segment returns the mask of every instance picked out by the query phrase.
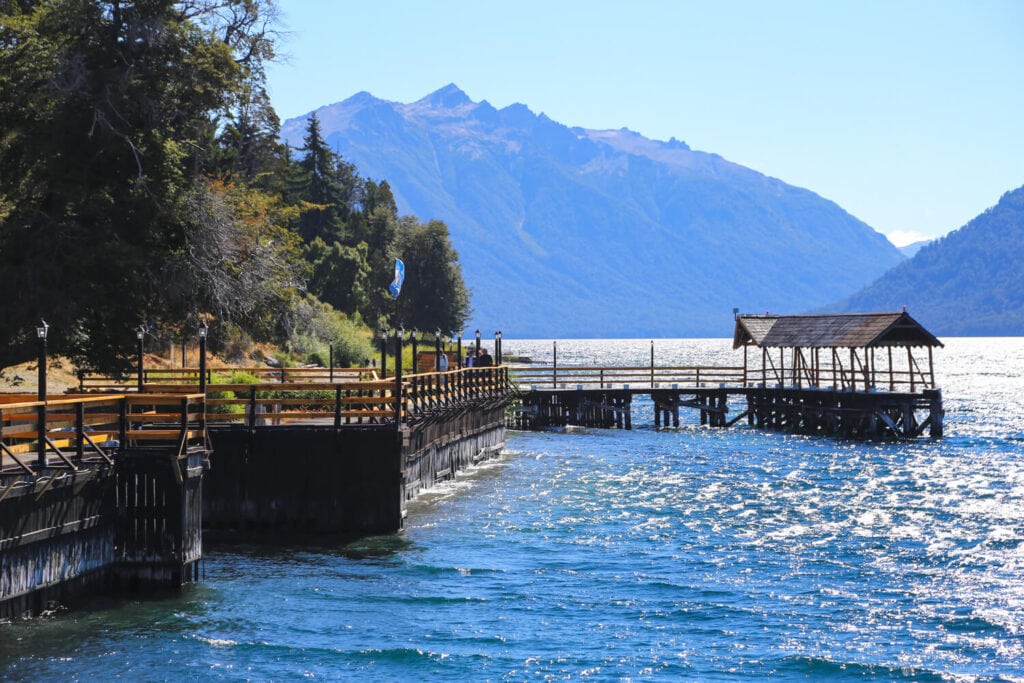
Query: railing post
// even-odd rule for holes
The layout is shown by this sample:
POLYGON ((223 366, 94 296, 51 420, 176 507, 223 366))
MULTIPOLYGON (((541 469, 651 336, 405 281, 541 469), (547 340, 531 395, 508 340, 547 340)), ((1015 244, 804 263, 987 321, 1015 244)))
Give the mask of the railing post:
POLYGON ((189 421, 188 406, 189 405, 187 397, 182 397, 180 401, 180 424, 181 428, 180 432, 179 443, 183 445, 185 450, 187 450, 188 442, 188 426, 189 421))
POLYGON ((250 388, 248 412, 248 427, 251 434, 254 430, 256 425, 256 416, 258 404, 257 403, 257 390, 255 385, 250 388))
POLYGON ((127 403, 128 399, 126 397, 122 397, 119 402, 119 443, 122 453, 127 447, 128 417, 128 407, 127 403))
POLYGON ((653 390, 654 387, 655 372, 654 349, 654 342, 655 341, 651 340, 650 345, 650 385, 653 390))
POLYGON ((557 341, 553 341, 553 361, 552 384, 552 388, 557 388, 557 341))
POLYGON ((342 410, 342 387, 340 384, 335 386, 335 406, 334 425, 336 429, 341 426, 342 410))
POLYGON ((37 463, 40 468, 45 468, 47 463, 46 458, 46 405, 45 402, 38 406, 37 425, 37 463))
POLYGON ((76 404, 76 455, 79 465, 84 457, 84 420, 85 414, 84 403, 80 402, 76 404))

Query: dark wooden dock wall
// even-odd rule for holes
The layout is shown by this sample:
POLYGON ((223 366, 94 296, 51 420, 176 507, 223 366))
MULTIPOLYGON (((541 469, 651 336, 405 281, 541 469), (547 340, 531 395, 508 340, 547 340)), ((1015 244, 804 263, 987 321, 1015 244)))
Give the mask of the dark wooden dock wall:
POLYGON ((393 426, 336 429, 331 426, 302 425, 250 430, 245 427, 217 427, 210 430, 212 446, 211 469, 207 475, 203 505, 204 526, 209 529, 244 531, 275 531, 375 533, 393 530, 401 526, 401 482, 400 435, 393 426))
POLYGON ((69 605, 80 595, 101 590, 107 579, 107 571, 114 561, 115 520, 113 496, 115 477, 114 468, 104 463, 81 468, 77 471, 53 471, 36 478, 23 476, 4 485, 7 494, 0 503, 0 618, 7 619, 38 614, 61 605, 69 605))
POLYGON ((230 426, 211 428, 212 466, 204 481, 204 524, 207 529, 246 532, 297 532, 354 534, 390 533, 402 529, 406 501, 436 483, 454 477, 455 473, 499 451, 504 441, 504 408, 447 413, 400 430, 393 425, 368 426, 364 428, 302 425, 255 429, 230 426))
POLYGON ((97 594, 172 590, 195 578, 202 552, 200 495, 203 472, 202 453, 194 453, 180 460, 176 455, 129 452, 119 454, 113 465, 105 461, 84 462, 76 469, 54 467, 36 475, 6 475, 0 490, 0 619, 33 616, 58 606, 67 607, 97 594))
POLYGON ((175 455, 137 451, 124 454, 119 458, 115 505, 117 514, 114 574, 115 583, 125 586, 131 591, 154 590, 182 585, 192 580, 197 580, 202 553, 202 486, 204 470, 203 453, 195 451, 180 459, 175 455))
POLYGON ((455 477, 457 473, 494 456, 502 449, 505 439, 505 406, 498 407, 451 415, 441 420, 421 424, 407 430, 403 441, 405 488, 405 500, 412 500, 423 490, 455 477))

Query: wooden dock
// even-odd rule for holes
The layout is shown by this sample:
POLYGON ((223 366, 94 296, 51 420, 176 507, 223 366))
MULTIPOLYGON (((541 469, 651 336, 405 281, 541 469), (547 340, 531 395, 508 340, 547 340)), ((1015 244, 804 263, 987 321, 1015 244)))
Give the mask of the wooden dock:
POLYGON ((932 348, 942 344, 904 312, 896 313, 805 316, 737 316, 733 347, 743 351, 742 366, 664 367, 654 365, 653 345, 650 366, 618 367, 596 366, 529 366, 515 369, 511 375, 519 393, 519 402, 510 415, 509 427, 524 429, 570 426, 631 428, 633 399, 639 395, 651 399, 655 428, 679 427, 681 408, 699 411, 699 424, 724 428, 742 422, 755 427, 805 434, 877 440, 917 438, 925 433, 938 438, 943 432, 942 392, 935 384, 932 348), (750 354, 750 348, 760 349, 760 354, 750 354))

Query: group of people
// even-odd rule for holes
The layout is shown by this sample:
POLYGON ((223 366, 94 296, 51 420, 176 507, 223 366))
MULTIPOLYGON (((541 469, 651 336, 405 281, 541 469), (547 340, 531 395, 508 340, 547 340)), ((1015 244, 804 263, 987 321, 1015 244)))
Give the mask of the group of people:
POLYGON ((475 358, 471 355, 467 355, 465 366, 468 367, 488 367, 494 365, 494 360, 485 347, 480 347, 475 358))
MULTIPOLYGON (((494 365, 494 361, 492 357, 488 352, 486 348, 482 347, 478 349, 475 357, 471 354, 467 355, 464 365, 466 367, 489 367, 494 365)), ((438 355, 437 361, 438 365, 437 370, 443 372, 447 372, 449 368, 449 361, 447 355, 443 353, 438 355)))

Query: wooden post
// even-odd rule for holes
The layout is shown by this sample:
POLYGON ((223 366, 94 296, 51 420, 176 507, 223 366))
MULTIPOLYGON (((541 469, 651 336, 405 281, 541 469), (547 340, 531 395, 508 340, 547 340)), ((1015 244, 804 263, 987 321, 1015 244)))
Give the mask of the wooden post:
POLYGON ((890 392, 894 391, 895 385, 893 362, 892 348, 890 345, 887 349, 888 360, 889 370, 889 388, 890 392))
POLYGON ((856 371, 855 364, 856 357, 855 350, 851 347, 849 351, 850 355, 850 382, 851 390, 856 392, 856 371))
POLYGON ((933 350, 931 346, 927 346, 928 354, 929 369, 930 383, 932 389, 936 388, 933 359, 933 350))
POLYGON ((255 429, 256 423, 257 405, 257 391, 255 385, 250 388, 249 404, 248 407, 248 427, 251 433, 255 429))
POLYGON ((79 402, 76 406, 76 457, 78 464, 81 464, 84 454, 84 422, 85 418, 84 403, 79 402))
POLYGON ((748 362, 748 345, 745 344, 743 347, 744 355, 744 366, 742 380, 742 384, 744 387, 747 386, 747 376, 748 372, 747 368, 748 362))
POLYGON ((650 345, 650 385, 653 390, 654 386, 654 378, 655 374, 654 365, 654 343, 652 339, 650 345))
POLYGON ((552 384, 553 388, 557 388, 557 341, 553 341, 553 361, 552 384))
POLYGON ((342 411, 343 402, 342 399, 342 387, 340 384, 335 386, 334 425, 336 430, 341 427, 342 411))
POLYGON ((767 375, 766 371, 767 363, 767 348, 762 347, 762 387, 767 387, 767 375))
POLYGON ((910 377, 910 393, 914 393, 916 388, 915 382, 914 369, 912 350, 911 346, 907 346, 908 366, 908 373, 910 377))

